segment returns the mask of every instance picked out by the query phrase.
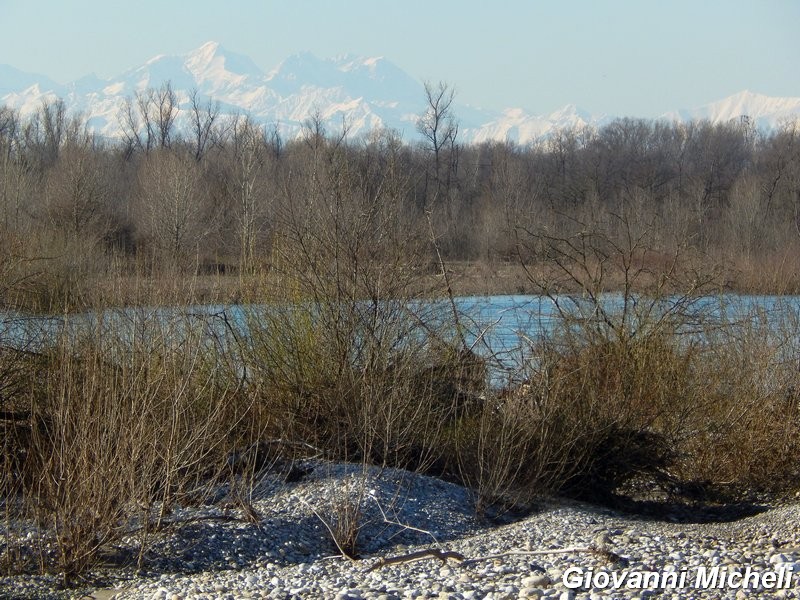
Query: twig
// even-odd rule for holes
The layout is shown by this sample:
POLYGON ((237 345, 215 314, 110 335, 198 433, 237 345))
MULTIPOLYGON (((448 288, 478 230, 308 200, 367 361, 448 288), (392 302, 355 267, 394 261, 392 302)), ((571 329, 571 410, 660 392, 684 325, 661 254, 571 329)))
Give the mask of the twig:
POLYGON ((384 521, 386 524, 395 525, 410 530, 425 534, 431 537, 434 543, 441 548, 441 546, 435 536, 430 531, 419 528, 397 521, 388 518, 380 503, 374 494, 368 494, 368 496, 374 500, 380 511, 384 521))
POLYGON ((289 440, 281 438, 274 438, 272 439, 260 440, 260 443, 271 445, 279 445, 304 449, 311 450, 316 454, 310 457, 311 459, 320 457, 324 454, 323 450, 304 441, 289 440))
POLYGON ((473 558, 468 560, 464 560, 461 564, 462 568, 481 562, 515 556, 536 556, 560 554, 576 554, 583 553, 596 554, 603 552, 594 547, 590 546, 589 547, 567 548, 544 550, 513 550, 501 553, 473 558))
POLYGON ((455 322, 462 348, 469 348, 461 323, 460 314, 455 302, 455 296, 448 273, 446 264, 442 256, 435 234, 430 209, 427 209, 425 215, 429 229, 431 242, 434 248, 446 287, 447 296, 454 321, 455 322))

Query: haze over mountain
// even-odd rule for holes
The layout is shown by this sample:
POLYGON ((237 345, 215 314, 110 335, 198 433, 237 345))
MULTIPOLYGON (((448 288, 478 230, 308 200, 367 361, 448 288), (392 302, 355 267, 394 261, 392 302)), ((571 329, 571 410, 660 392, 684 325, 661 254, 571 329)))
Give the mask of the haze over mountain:
MULTIPOLYGON (((28 73, 0 64, 0 103, 19 109, 24 116, 37 110, 45 99, 63 98, 70 109, 84 113, 93 129, 102 135, 112 137, 119 135, 118 114, 126 99, 149 87, 156 88, 169 81, 176 92, 182 109, 186 110, 190 91, 196 89, 202 99, 219 100, 223 113, 246 113, 259 122, 275 124, 284 136, 295 137, 308 117, 319 115, 329 131, 338 131, 346 122, 353 137, 380 127, 396 128, 407 141, 417 139, 416 120, 425 109, 423 84, 383 57, 367 58, 348 56, 322 60, 308 53, 294 54, 270 71, 264 71, 248 57, 229 51, 215 42, 209 42, 192 51, 178 56, 159 55, 138 67, 106 80, 92 74, 62 86, 43 75, 28 73)), ((590 126, 598 128, 618 115, 594 115, 571 104, 544 117, 519 108, 510 108, 500 112, 477 108, 458 102, 453 108, 460 124, 459 139, 464 142, 503 140, 525 143, 546 137, 556 129, 590 126)), ((747 114, 757 127, 770 130, 786 119, 800 119, 800 98, 775 98, 744 91, 728 98, 693 109, 680 109, 665 114, 661 118, 683 121, 697 119, 725 122, 747 114)))

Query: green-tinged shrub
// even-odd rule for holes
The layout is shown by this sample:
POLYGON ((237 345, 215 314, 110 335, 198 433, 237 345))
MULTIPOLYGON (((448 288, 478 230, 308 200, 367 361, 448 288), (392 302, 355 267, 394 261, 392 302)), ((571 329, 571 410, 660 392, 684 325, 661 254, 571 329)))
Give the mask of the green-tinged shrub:
POLYGON ((421 328, 416 317, 399 303, 386 301, 371 305, 367 302, 344 305, 296 304, 286 308, 269 307, 252 312, 248 321, 251 345, 246 364, 253 390, 271 415, 275 435, 312 444, 328 457, 402 466, 420 467, 440 459, 443 451, 439 442, 443 429, 474 403, 486 385, 485 364, 472 353, 456 350, 452 344, 442 341, 432 332, 421 328))

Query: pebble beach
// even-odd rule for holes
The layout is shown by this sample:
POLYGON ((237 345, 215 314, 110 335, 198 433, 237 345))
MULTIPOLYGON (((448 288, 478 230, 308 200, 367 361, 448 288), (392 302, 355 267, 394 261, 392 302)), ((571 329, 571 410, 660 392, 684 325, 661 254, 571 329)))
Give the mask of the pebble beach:
MULTIPOLYGON (((57 590, 55 577, 19 576, 0 578, 0 598, 68 598, 181 600, 208 599, 368 598, 386 600, 395 598, 486 599, 553 598, 558 600, 617 598, 800 598, 800 504, 771 507, 756 515, 727 522, 681 523, 633 515, 582 503, 556 499, 543 501, 523 518, 488 521, 475 515, 473 495, 465 488, 434 478, 399 470, 312 461, 302 465, 302 476, 288 483, 282 473, 269 473, 249 492, 245 503, 231 501, 231 490, 222 490, 208 506, 172 510, 165 529, 152 539, 141 571, 124 562, 89 574, 85 584, 71 590, 57 590), (354 559, 344 558, 334 542, 332 532, 357 531, 354 559)), ((114 548, 117 558, 131 556, 137 544, 133 537, 114 548)))

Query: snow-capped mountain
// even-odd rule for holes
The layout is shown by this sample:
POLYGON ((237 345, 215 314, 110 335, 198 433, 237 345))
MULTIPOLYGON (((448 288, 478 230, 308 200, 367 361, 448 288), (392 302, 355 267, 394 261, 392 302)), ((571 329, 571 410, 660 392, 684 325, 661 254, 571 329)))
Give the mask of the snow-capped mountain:
POLYGON ((485 123, 470 134, 470 140, 476 143, 499 140, 504 141, 509 141, 521 144, 546 138, 558 129, 581 129, 585 127, 599 127, 612 119, 610 117, 593 115, 571 104, 546 116, 531 115, 522 109, 516 108, 507 109, 491 121, 485 123))
POLYGON ((680 121, 699 120, 708 120, 715 123, 726 122, 748 116, 755 127, 759 129, 771 129, 779 125, 782 121, 800 118, 800 98, 789 98, 771 97, 746 90, 719 101, 708 104, 694 109, 674 111, 666 114, 663 118, 680 121))
MULTIPOLYGON (((93 129, 104 136, 114 137, 120 134, 119 116, 125 100, 148 88, 157 88, 169 81, 177 93, 181 110, 187 110, 190 90, 197 90, 201 100, 212 99, 219 102, 223 113, 246 113, 259 122, 276 125, 284 136, 295 137, 309 117, 319 116, 329 131, 338 131, 346 122, 351 136, 364 135, 379 127, 395 128, 408 141, 417 140, 416 121, 425 108, 423 84, 386 59, 346 56, 322 60, 309 53, 293 54, 271 71, 264 71, 248 57, 229 51, 215 42, 209 42, 194 50, 179 56, 160 55, 107 81, 92 74, 63 86, 42 75, 28 73, 0 64, 0 103, 20 110, 23 115, 29 115, 40 107, 43 100, 63 98, 71 110, 83 112, 93 129)), ((600 127, 612 118, 608 116, 594 115, 570 105, 548 115, 538 116, 517 107, 497 113, 459 103, 452 108, 460 123, 459 139, 464 142, 507 140, 522 144, 544 138, 561 128, 600 127)), ((786 118, 800 118, 800 98, 772 98, 748 92, 742 92, 728 98, 699 108, 668 113, 661 118, 672 120, 707 119, 720 123, 747 114, 759 128, 773 128, 786 118)))

